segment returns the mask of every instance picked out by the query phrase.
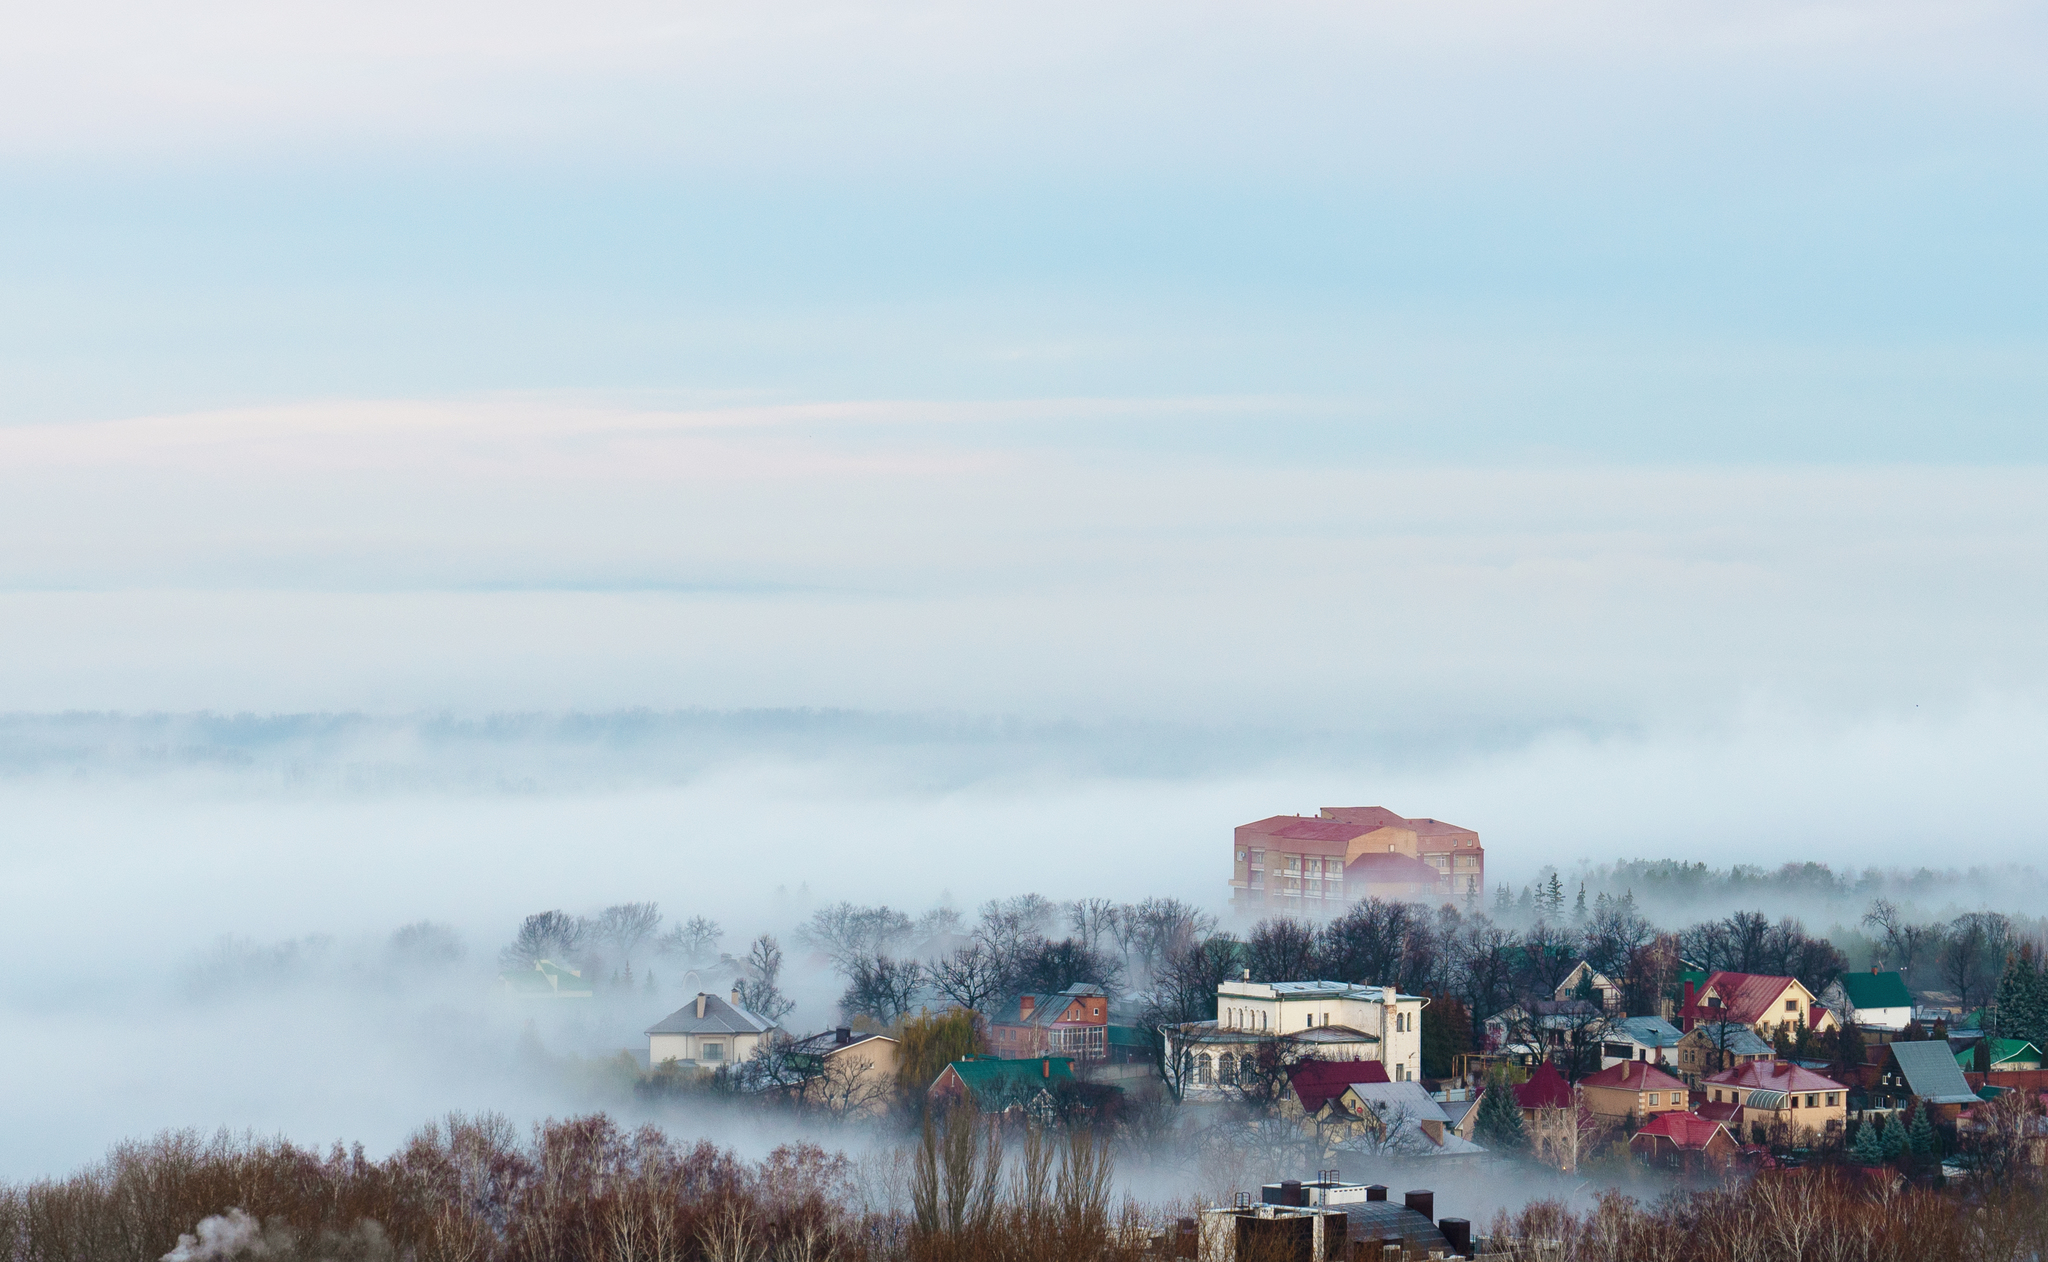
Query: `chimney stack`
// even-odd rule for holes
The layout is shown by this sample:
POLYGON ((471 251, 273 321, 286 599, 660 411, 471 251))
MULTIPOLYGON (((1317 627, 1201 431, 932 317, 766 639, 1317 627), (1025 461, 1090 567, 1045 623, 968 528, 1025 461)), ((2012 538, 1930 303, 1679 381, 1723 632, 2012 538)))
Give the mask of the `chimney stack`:
POLYGON ((1463 1258, 1472 1258, 1471 1237, 1471 1226, 1468 1219, 1448 1217, 1438 1222, 1438 1227, 1452 1248, 1453 1255, 1463 1258))
POLYGON ((1049 1080, 1050 1076, 1050 1058, 1047 1057, 1042 1060, 1042 1078, 1049 1080))
POLYGON ((1248 982, 1251 980, 1251 971, 1248 967, 1243 969, 1242 970, 1241 977, 1243 981, 1248 982))
POLYGON ((1405 1198, 1405 1206, 1433 1222, 1433 1191, 1425 1189, 1407 1191, 1405 1198))
POLYGON ((1372 1202, 1385 1202, 1388 1198, 1388 1186, 1375 1184, 1367 1186, 1367 1201, 1372 1202))
POLYGON ((836 1042, 841 1045, 848 1044, 851 1040, 851 1031, 850 1027, 840 1027, 835 1030, 836 1042))
POLYGON ((1035 1008, 1035 997, 1027 994, 1020 997, 1020 1016, 1026 1018, 1032 1015, 1035 1008))
POLYGON ((696 997, 695 1008, 695 1014, 698 1020, 703 1019, 705 1015, 708 996, 700 991, 696 997))
POLYGON ((730 1002, 733 1007, 738 1008, 741 1006, 741 997, 739 989, 736 986, 730 993, 730 1002))

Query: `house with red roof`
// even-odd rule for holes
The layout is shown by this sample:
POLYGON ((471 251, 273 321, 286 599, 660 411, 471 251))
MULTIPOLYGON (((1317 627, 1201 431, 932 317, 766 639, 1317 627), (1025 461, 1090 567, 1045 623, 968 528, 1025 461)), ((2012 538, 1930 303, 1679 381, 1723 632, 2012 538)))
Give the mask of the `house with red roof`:
POLYGON ((1348 1087, 1354 1084, 1381 1083, 1391 1081, 1383 1063, 1376 1061, 1304 1061, 1287 1068, 1293 1107, 1298 1107, 1304 1116, 1313 1118, 1321 1114, 1327 1105, 1340 1099, 1348 1087))
POLYGON ((1847 1115, 1847 1088, 1841 1083, 1789 1062, 1776 1060, 1749 1062, 1704 1079, 1702 1087, 1709 1100, 1696 1111, 1709 1119, 1724 1120, 1753 1134, 1757 1125, 1769 1127, 1784 1124, 1792 1134, 1821 1133, 1842 1127, 1847 1115), (1716 1108, 1720 1105, 1734 1105, 1732 1109, 1716 1108))
POLYGON ((1717 971, 1709 975, 1703 984, 1686 983, 1680 1026, 1687 1032, 1699 1024, 1732 1022, 1747 1025, 1767 1041, 1780 1034, 1790 1037, 1803 1027, 1818 1033, 1835 1028, 1838 1024, 1832 1013, 1818 1002, 1806 987, 1794 977, 1717 971))
POLYGON ((1591 1111, 1600 1121, 1619 1123, 1632 1117, 1639 1120, 1648 1119, 1662 1113, 1684 1111, 1688 1106, 1688 1088, 1683 1081, 1647 1061, 1626 1061, 1581 1079, 1578 1084, 1591 1111))
POLYGON ((1434 819, 1402 817, 1382 807, 1325 807, 1318 816, 1278 815, 1238 827, 1233 836, 1232 903, 1251 910, 1277 909, 1292 914, 1334 914, 1366 896, 1404 900, 1477 899, 1484 895, 1484 850, 1475 831, 1434 819))
POLYGON ((1691 1171, 1701 1168, 1725 1169, 1739 1157, 1740 1145, 1725 1123, 1688 1111, 1665 1111, 1648 1122, 1629 1139, 1630 1152, 1650 1164, 1691 1171))
POLYGON ((1512 1088, 1525 1121, 1532 1121, 1539 1110, 1572 1108, 1574 1100, 1572 1089, 1554 1063, 1547 1059, 1538 1064, 1527 1081, 1512 1088))

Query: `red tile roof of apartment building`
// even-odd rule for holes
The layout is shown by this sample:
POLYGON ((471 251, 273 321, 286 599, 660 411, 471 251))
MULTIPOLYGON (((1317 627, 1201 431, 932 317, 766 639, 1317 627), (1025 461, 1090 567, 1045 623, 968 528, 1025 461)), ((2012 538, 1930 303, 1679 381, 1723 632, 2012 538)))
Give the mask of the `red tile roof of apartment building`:
POLYGON ((1382 1083, 1390 1081, 1384 1065, 1377 1061, 1305 1061, 1288 1068, 1289 1081, 1306 1113, 1315 1114, 1328 1102, 1342 1095, 1348 1086, 1359 1083, 1382 1083))
POLYGON ((1843 1084, 1786 1061, 1760 1060, 1746 1063, 1721 1072, 1705 1080, 1710 1085, 1786 1092, 1845 1091, 1843 1084))
POLYGON ((1697 1115, 1708 1120, 1730 1125, 1739 1125, 1742 1113, 1742 1105, 1733 1101, 1719 1101, 1696 1105, 1692 1111, 1697 1115))
POLYGON ((1640 1128, 1636 1134, 1661 1136, 1668 1139, 1679 1149, 1703 1150, 1717 1132, 1725 1129, 1725 1122, 1687 1111, 1675 1111, 1659 1114, 1640 1128))
POLYGON ((1569 1107, 1572 1102, 1572 1092, 1553 1062, 1545 1060, 1536 1067, 1528 1081, 1513 1088, 1519 1107, 1525 1109, 1569 1107))
POLYGON ((1327 818, 1355 824, 1368 824, 1374 827, 1399 827, 1408 825, 1412 822, 1383 806, 1358 807, 1322 808, 1322 815, 1327 818))
POLYGON ((1580 1080, 1580 1086, 1635 1091, 1670 1091, 1683 1092, 1688 1089, 1684 1082, 1645 1061, 1632 1060, 1615 1065, 1580 1080))
POLYGON ((1284 815, 1272 817, 1243 826, 1243 830, 1263 835, 1292 840, 1330 841, 1345 842, 1374 830, 1376 826, 1364 826, 1348 822, 1284 815))
POLYGON ((1711 988, 1722 999, 1722 1006, 1715 1008, 1696 1002, 1686 1008, 1684 1016, 1695 1020, 1734 1021, 1753 1026, 1771 1014, 1773 1005, 1787 989, 1797 983, 1794 977, 1718 971, 1709 976, 1696 993, 1702 994, 1711 988))

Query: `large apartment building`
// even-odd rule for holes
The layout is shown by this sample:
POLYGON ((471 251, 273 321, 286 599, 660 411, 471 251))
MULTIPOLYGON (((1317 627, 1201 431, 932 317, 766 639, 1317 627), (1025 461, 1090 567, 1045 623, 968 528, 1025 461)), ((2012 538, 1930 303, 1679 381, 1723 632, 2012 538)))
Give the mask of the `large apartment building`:
POLYGON ((1250 911, 1281 910, 1297 914, 1335 914, 1356 900, 1372 896, 1408 900, 1484 900, 1484 853, 1477 832, 1438 820, 1404 818, 1382 807, 1326 807, 1317 816, 1279 815, 1238 827, 1234 833, 1233 904, 1250 911))

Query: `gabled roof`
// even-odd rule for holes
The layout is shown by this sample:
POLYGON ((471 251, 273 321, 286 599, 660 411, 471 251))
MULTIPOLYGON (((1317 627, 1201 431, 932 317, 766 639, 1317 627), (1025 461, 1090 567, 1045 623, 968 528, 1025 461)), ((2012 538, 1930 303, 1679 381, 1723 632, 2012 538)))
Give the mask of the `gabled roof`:
POLYGON ((1674 1047, 1683 1037, 1683 1033, 1675 1026, 1659 1017, 1653 1016, 1639 1016, 1624 1019, 1615 1023, 1604 1037, 1611 1038, 1620 1035, 1639 1045, 1654 1048, 1674 1047))
POLYGON ((977 1057, 953 1062, 949 1066, 980 1105, 1016 1103, 1035 1096, 1035 1089, 1048 1089, 1073 1080, 1070 1057, 1049 1057, 1008 1060, 989 1057, 977 1057))
MULTIPOLYGON (((1718 1073, 1704 1080, 1709 1085, 1783 1092, 1845 1091, 1844 1085, 1793 1063, 1784 1061, 1752 1061, 1718 1073)), ((1941 1048, 1946 1059, 1945 1045, 1932 1045, 1941 1048)))
MULTIPOLYGON (((1019 995, 1009 1001, 1000 1017, 994 1019, 994 1023, 1008 1025, 1049 1026, 1057 1024, 1075 1000, 1092 997, 1104 999, 1104 990, 1099 986, 1088 983, 1078 983, 1057 994, 1041 994, 1019 995), (1028 1016, 1022 1013, 1023 1000, 1028 997, 1033 1001, 1033 1010, 1028 1016)), ((1107 1017, 1107 1003, 1105 997, 1104 1008, 1105 1021, 1107 1017)))
POLYGON ((829 1056, 856 1046, 873 1041, 895 1044, 899 1041, 886 1035, 846 1030, 842 1039, 842 1030, 834 1029, 793 1041, 787 1049, 793 1053, 823 1056, 829 1056))
POLYGON ((1683 1081, 1644 1060, 1626 1061, 1581 1079, 1579 1086, 1591 1088, 1606 1088, 1630 1091, 1667 1091, 1684 1092, 1688 1088, 1683 1081))
POLYGON ((1573 1099, 1570 1088, 1553 1062, 1545 1060, 1536 1067, 1528 1081, 1513 1088, 1519 1107, 1525 1109, 1570 1107, 1573 1099))
POLYGON ((1710 1121, 1715 1121, 1727 1124, 1739 1124, 1741 1120, 1742 1106, 1733 1100, 1706 1103, 1695 1106, 1693 1112, 1710 1121))
POLYGON ((1716 1133, 1726 1131, 1725 1123, 1690 1111, 1674 1111, 1658 1114, 1639 1129, 1637 1135, 1649 1135, 1665 1138, 1681 1149, 1702 1150, 1710 1143, 1716 1133))
POLYGON ((1759 1036, 1750 1025, 1733 1022, 1713 1022, 1696 1025, 1692 1034, 1699 1036, 1706 1046, 1733 1054, 1747 1056, 1769 1056, 1774 1054, 1774 1047, 1759 1036))
POLYGON ((1430 1121, 1448 1124, 1451 1120, 1440 1103, 1429 1096, 1415 1080, 1396 1082, 1384 1081, 1350 1083, 1345 1090, 1361 1104, 1384 1118, 1399 1113, 1411 1122, 1430 1121))
POLYGON ((713 995, 701 995, 705 1003, 704 1016, 698 1018, 695 1000, 646 1030, 646 1034, 760 1034, 776 1028, 773 1023, 754 1013, 713 995))
POLYGON ((1712 974, 1696 996, 1696 1003, 1686 1010, 1686 1015, 1692 1018, 1737 1021, 1753 1025, 1773 1013, 1772 1005, 1781 997, 1787 988, 1799 985, 1795 977, 1774 975, 1761 975, 1719 971, 1712 974), (1719 1008, 1707 1007, 1701 998, 1708 989, 1714 991, 1723 1002, 1719 1008))
POLYGON ((1290 1067, 1287 1072, 1290 1084, 1305 1112, 1312 1115, 1320 1111, 1327 1102, 1341 1096, 1346 1088, 1355 1083, 1375 1083, 1389 1081, 1384 1065, 1377 1061, 1304 1061, 1290 1067))
POLYGON ((1893 1059, 1906 1079, 1910 1093, 1924 1101, 1938 1104, 1969 1103, 1976 1099, 1945 1041, 1913 1041, 1887 1044, 1893 1059))
POLYGON ((1837 979, 1852 1006, 1858 1009, 1875 1008, 1910 1008, 1913 1001, 1900 973, 1896 972, 1843 973, 1837 979))

